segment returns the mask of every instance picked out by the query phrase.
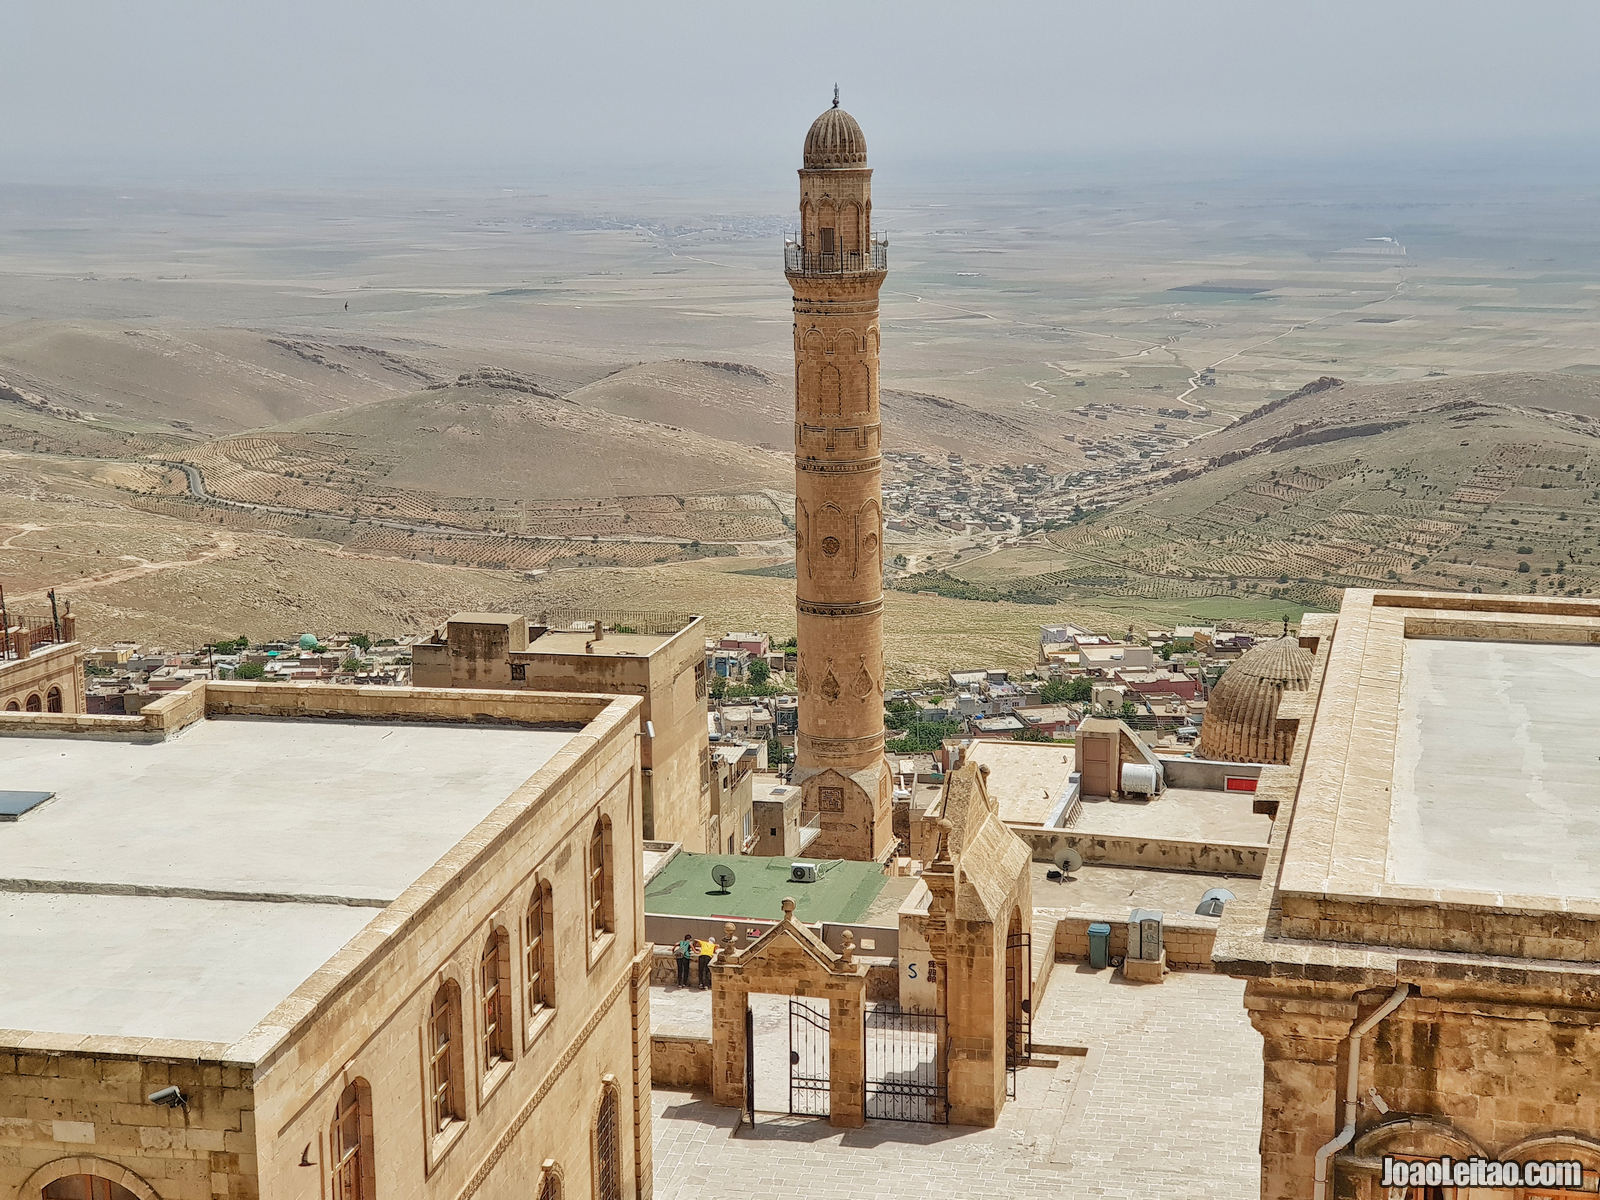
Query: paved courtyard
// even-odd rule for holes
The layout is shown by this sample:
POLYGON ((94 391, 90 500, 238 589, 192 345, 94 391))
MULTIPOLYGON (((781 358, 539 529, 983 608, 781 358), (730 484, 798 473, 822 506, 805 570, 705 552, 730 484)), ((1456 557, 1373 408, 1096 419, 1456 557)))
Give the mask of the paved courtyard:
POLYGON ((1210 973, 1174 972, 1160 986, 1127 984, 1111 973, 1062 962, 1055 966, 1036 1018, 1033 1037, 1040 1045, 1087 1048, 1088 1054, 1050 1055, 1057 1067, 1035 1066, 1018 1073, 1018 1098, 1008 1105, 1000 1126, 992 1131, 874 1121, 859 1130, 834 1130, 821 1121, 771 1116, 735 1133, 737 1114, 687 1092, 655 1091, 655 1195, 662 1200, 733 1200, 835 1195, 888 1200, 916 1197, 1100 1197, 1245 1198, 1258 1193, 1257 1145, 1261 1097, 1261 1047, 1242 1007, 1243 983, 1210 973))

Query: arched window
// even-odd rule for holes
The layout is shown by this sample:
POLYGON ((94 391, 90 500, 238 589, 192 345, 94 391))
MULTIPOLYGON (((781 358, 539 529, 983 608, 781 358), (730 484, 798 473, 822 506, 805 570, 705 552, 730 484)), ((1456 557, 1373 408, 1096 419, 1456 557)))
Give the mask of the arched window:
POLYGON ((543 1166, 539 1188, 537 1195, 537 1200, 562 1200, 563 1190, 559 1165, 553 1160, 546 1160, 543 1166))
POLYGON ((596 1120, 594 1138, 595 1184, 594 1193, 596 1200, 621 1200, 621 1152, 617 1092, 615 1086, 609 1083, 604 1088, 596 1120))
POLYGON ((137 1200, 136 1194, 120 1184, 102 1177, 88 1174, 67 1175, 49 1183, 42 1190, 43 1200, 137 1200))
POLYGON ((592 833, 589 854, 589 899, 591 936, 596 939, 612 931, 614 924, 612 896, 612 838, 609 818, 603 816, 597 820, 592 833))
POLYGON ((525 1019, 530 1022, 544 1009, 554 1007, 555 995, 553 917, 550 883, 541 881, 534 886, 524 921, 525 973, 525 1019))
POLYGON ((42 711, 41 696, 37 693, 32 693, 27 697, 26 704, 26 711, 33 712, 38 712, 42 711))
POLYGON ((46 704, 47 711, 54 713, 63 713, 62 693, 59 687, 52 687, 47 691, 46 704))
POLYGON ((480 958, 480 1001, 482 1066, 486 1073, 512 1057, 511 991, 508 937, 503 929, 495 928, 489 935, 480 958))
POLYGON ((12 712, 21 711, 21 707, 17 701, 13 700, 6 704, 6 708, 5 711, 12 712))
POLYGON ((432 1132, 438 1133, 465 1117, 461 1027, 460 988, 453 980, 446 980, 435 993, 430 1007, 428 1027, 430 1114, 432 1132))
POLYGON ((340 1095, 330 1129, 331 1200, 373 1200, 375 1193, 370 1088, 363 1078, 351 1082, 340 1095))

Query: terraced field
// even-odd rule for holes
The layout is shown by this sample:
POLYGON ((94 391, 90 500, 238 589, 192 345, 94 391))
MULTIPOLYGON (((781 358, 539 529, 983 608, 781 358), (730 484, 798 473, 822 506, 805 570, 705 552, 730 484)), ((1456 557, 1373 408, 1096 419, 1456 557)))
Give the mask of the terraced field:
POLYGON ((959 577, 1066 598, 1092 594, 1175 600, 1202 595, 1258 595, 1320 607, 1333 605, 1342 587, 1395 584, 1452 589, 1578 595, 1600 590, 1600 385, 1573 377, 1482 377, 1421 387, 1324 389, 1195 443, 1163 483, 1097 519, 954 569, 959 577))

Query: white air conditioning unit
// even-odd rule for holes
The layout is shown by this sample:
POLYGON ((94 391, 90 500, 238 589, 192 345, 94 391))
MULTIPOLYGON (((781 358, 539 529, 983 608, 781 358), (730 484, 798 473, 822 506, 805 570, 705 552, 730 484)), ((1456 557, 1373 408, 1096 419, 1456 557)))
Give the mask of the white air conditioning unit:
POLYGON ((791 864, 790 873, 790 881, 800 883, 815 883, 818 879, 816 864, 796 862, 791 864))

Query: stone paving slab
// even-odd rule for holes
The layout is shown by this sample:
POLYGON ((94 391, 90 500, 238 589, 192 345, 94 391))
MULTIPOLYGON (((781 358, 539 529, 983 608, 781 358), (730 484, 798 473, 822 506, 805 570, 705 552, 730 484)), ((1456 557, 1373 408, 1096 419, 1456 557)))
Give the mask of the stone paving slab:
POLYGON ((1106 1197, 1240 1200, 1257 1194, 1261 1066, 1260 1042, 1242 1009, 1242 982, 1207 973, 1174 972, 1160 985, 1130 985, 1111 973, 1057 963, 1034 1024, 1037 1042, 1088 1049, 1018 1073, 1018 1093, 995 1130, 874 1122, 859 1130, 834 1130, 823 1122, 771 1116, 735 1133, 737 1114, 686 1092, 655 1091, 655 1193, 659 1200, 787 1200, 799 1196, 870 1197, 875 1200, 930 1197, 1106 1197))

